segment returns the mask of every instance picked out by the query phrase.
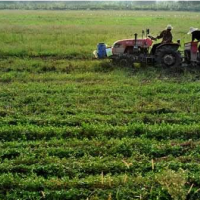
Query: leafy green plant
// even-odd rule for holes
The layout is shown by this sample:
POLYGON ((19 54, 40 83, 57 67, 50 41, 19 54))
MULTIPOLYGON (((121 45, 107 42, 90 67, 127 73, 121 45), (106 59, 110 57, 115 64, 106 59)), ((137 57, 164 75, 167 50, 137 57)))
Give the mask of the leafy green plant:
POLYGON ((160 173, 161 174, 156 175, 156 180, 160 183, 163 188, 163 189, 167 190, 167 192, 171 195, 172 199, 177 200, 185 200, 187 196, 186 184, 187 180, 187 172, 181 169, 178 169, 180 170, 176 172, 172 170, 168 169, 167 169, 160 173))

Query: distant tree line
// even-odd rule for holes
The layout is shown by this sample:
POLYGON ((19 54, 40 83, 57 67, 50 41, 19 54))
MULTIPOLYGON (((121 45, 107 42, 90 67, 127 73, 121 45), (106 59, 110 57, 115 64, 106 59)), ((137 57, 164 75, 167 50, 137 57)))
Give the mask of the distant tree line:
POLYGON ((63 2, 56 1, 54 2, 7 2, 4 1, 0 2, 0 10, 7 9, 32 10, 155 10, 153 11, 159 10, 163 10, 170 11, 168 10, 181 11, 200 11, 200 2, 194 1, 174 2, 170 2, 164 1, 166 2, 146 1, 148 2, 138 1, 134 2, 126 1, 117 2, 113 1, 106 1, 100 2, 88 1, 82 2, 84 1, 77 2, 79 1, 63 2))

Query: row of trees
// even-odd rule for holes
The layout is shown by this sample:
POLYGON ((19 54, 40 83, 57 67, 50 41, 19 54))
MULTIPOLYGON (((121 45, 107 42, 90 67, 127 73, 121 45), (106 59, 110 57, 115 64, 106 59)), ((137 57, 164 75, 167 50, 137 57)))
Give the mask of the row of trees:
POLYGON ((140 1, 134 2, 127 1, 115 2, 111 1, 103 2, 96 2, 92 1, 88 2, 87 1, 83 2, 79 2, 75 1, 77 2, 0 2, 0 9, 13 9, 34 10, 88 10, 141 10, 165 10, 186 11, 200 11, 200 2, 194 2, 190 1, 182 2, 159 2, 153 1, 149 2, 138 2, 140 1))

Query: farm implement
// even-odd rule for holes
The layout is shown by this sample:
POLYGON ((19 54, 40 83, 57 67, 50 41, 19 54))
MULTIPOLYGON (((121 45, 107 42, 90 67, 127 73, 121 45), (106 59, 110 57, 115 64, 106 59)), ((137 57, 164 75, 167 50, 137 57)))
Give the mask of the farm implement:
POLYGON ((180 39, 175 43, 169 43, 161 44, 157 46, 154 53, 150 50, 153 45, 153 36, 147 36, 150 33, 148 28, 146 31, 146 37, 143 40, 144 30, 142 33, 142 39, 138 39, 136 33, 134 39, 128 39, 120 40, 115 42, 112 47, 107 47, 105 43, 99 43, 97 46, 97 50, 93 52, 93 53, 97 59, 103 59, 107 58, 112 60, 116 64, 123 66, 133 66, 134 63, 139 63, 147 65, 147 64, 166 67, 178 67, 185 63, 186 64, 191 64, 196 66, 200 66, 200 54, 198 51, 198 42, 189 42, 184 45, 184 50, 183 54, 179 49, 180 45, 180 39))

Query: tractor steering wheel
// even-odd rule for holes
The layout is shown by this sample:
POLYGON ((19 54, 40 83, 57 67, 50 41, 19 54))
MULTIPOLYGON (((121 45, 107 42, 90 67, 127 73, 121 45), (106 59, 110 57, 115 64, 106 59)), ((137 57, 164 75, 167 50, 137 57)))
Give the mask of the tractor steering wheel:
POLYGON ((150 35, 147 36, 152 40, 156 40, 158 39, 150 35))

